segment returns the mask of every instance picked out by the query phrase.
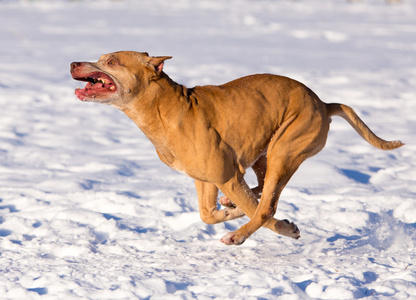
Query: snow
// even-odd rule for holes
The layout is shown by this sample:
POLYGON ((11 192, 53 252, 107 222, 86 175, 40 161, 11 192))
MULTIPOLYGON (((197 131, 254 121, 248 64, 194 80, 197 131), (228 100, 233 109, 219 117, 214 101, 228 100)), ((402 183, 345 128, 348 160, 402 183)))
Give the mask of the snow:
MULTIPOLYGON (((0 4, 0 109, 0 299, 313 299, 359 299, 416 299, 416 173, 415 168, 416 86, 416 2, 408 0, 392 5, 383 0, 343 1, 235 0, 125 1, 22 1, 2 0, 0 4), (386 152, 373 148, 360 138, 344 120, 334 117, 326 148, 301 166, 283 193, 276 217, 296 222, 302 232, 300 241, 278 236, 266 229, 260 229, 240 247, 228 247, 218 241, 223 235, 247 222, 246 218, 216 225, 206 225, 200 220, 193 180, 171 170, 160 162, 151 144, 124 114, 110 107, 77 101, 74 91, 78 84, 69 75, 69 65, 71 61, 97 60, 100 55, 118 50, 148 51, 151 55, 172 55, 173 59, 166 62, 165 70, 175 81, 191 86, 198 84, 220 84, 248 74, 269 72, 293 77, 309 86, 326 102, 341 102, 352 106, 373 130, 387 140, 399 139, 407 144, 401 149, 386 152)), ((254 185, 254 175, 249 172, 247 181, 254 185)))

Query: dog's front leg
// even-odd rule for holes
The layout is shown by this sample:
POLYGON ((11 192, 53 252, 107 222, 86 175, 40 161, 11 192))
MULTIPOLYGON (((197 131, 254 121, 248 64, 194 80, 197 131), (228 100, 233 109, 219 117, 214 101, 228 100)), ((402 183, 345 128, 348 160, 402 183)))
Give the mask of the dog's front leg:
POLYGON ((195 180, 195 184, 198 196, 200 216, 203 221, 208 224, 214 224, 230 220, 244 216, 244 213, 241 209, 233 207, 228 207, 224 209, 220 210, 217 209, 217 204, 218 188, 212 183, 195 180))

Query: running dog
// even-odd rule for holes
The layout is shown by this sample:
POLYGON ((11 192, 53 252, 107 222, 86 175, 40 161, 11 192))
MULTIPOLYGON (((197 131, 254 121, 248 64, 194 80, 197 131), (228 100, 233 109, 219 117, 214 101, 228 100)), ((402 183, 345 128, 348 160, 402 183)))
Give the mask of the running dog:
POLYGON ((188 88, 175 82, 163 72, 164 62, 171 56, 151 57, 146 53, 123 51, 100 56, 97 62, 73 62, 70 66, 72 77, 76 80, 87 82, 86 87, 74 90, 79 100, 108 104, 122 111, 131 118, 153 144, 160 159, 171 168, 186 174, 195 179, 201 219, 208 224, 223 222, 247 215, 251 220, 236 231, 227 233, 220 241, 228 245, 240 245, 259 228, 263 226, 279 234, 297 239, 301 236, 298 227, 290 221, 274 219, 280 194, 294 173, 304 160, 318 153, 325 145, 332 116, 342 116, 368 142, 375 147, 385 150, 396 149, 404 144, 399 141, 386 141, 376 136, 348 105, 334 103, 328 104, 321 101, 317 95, 302 83, 286 77, 268 74, 260 74, 244 77, 219 86, 199 86, 188 88), (258 180, 258 186, 250 190, 244 179, 245 169, 252 167, 258 180), (217 210, 218 189, 226 195, 218 201, 226 208, 217 210))

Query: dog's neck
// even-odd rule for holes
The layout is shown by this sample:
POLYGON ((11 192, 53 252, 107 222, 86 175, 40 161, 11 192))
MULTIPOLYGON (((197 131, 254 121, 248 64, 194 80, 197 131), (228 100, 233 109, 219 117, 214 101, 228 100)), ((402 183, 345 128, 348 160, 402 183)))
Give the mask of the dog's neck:
POLYGON ((152 130, 147 127, 163 127, 177 119, 179 114, 185 109, 184 103, 186 103, 187 88, 175 82, 164 73, 162 73, 158 79, 151 82, 149 86, 144 89, 144 92, 140 92, 123 107, 120 109, 139 126, 142 130, 152 130))
POLYGON ((139 94, 121 109, 142 131, 154 145, 159 153, 166 156, 166 160, 170 161, 169 155, 174 155, 170 153, 170 141, 174 140, 177 134, 177 130, 185 113, 189 110, 190 104, 188 97, 188 88, 173 81, 169 76, 162 72, 161 77, 150 83, 149 87, 146 88, 144 93, 139 94))

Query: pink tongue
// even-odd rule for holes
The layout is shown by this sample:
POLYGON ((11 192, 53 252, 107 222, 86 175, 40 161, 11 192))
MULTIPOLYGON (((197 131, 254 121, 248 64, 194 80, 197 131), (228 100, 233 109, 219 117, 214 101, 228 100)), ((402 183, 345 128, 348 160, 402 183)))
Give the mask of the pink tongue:
POLYGON ((85 87, 87 89, 98 89, 105 88, 105 85, 102 83, 97 83, 93 84, 89 82, 85 87))
POLYGON ((94 91, 100 89, 104 88, 104 84, 100 83, 97 83, 93 84, 89 82, 88 82, 85 87, 84 89, 77 89, 76 92, 77 95, 92 95, 96 92, 94 91))
POLYGON ((100 82, 94 83, 88 82, 84 88, 82 89, 77 89, 76 88, 75 93, 79 99, 84 100, 88 97, 94 97, 95 94, 102 92, 102 90, 106 90, 111 89, 113 85, 111 84, 107 84, 100 82))

